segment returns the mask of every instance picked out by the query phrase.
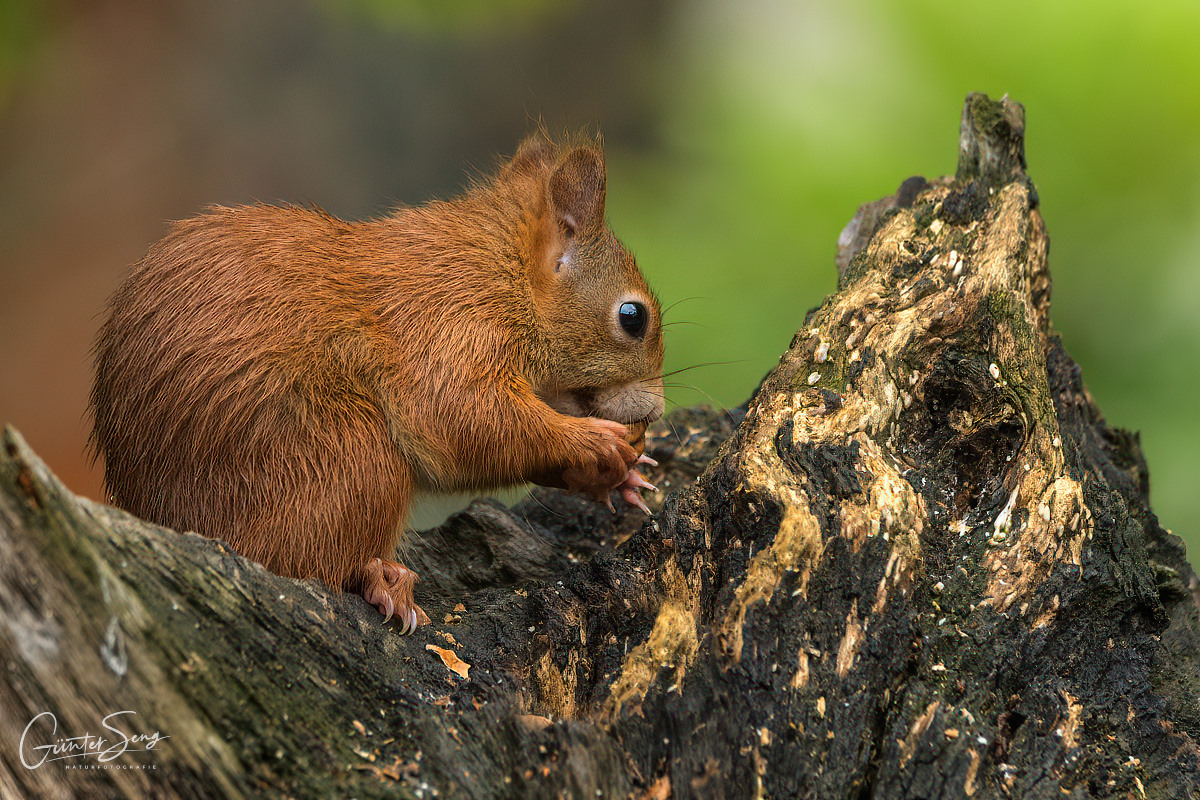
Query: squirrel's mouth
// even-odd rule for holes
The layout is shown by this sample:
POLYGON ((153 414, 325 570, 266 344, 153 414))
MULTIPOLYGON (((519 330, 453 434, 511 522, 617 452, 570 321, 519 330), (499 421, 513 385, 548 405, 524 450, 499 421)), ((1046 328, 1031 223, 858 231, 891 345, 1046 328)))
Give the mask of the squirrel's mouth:
POLYGON ((663 388, 661 378, 636 380, 610 387, 564 390, 543 399, 555 410, 570 416, 583 417, 591 416, 603 418, 624 424, 644 423, 648 424, 661 417, 664 409, 663 388))

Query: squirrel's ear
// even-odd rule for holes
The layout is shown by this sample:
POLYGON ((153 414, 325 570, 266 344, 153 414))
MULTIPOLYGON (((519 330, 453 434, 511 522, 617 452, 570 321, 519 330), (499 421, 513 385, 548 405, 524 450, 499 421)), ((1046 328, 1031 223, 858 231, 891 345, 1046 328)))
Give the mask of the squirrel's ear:
POLYGON ((508 170, 520 172, 535 172, 546 168, 547 163, 553 160, 555 148, 553 144, 545 134, 539 131, 527 137, 523 140, 508 166, 508 170))
POLYGON ((569 238, 601 228, 604 222, 606 185, 605 164, 601 153, 592 147, 580 147, 571 151, 554 170, 549 181, 551 207, 562 230, 569 238))

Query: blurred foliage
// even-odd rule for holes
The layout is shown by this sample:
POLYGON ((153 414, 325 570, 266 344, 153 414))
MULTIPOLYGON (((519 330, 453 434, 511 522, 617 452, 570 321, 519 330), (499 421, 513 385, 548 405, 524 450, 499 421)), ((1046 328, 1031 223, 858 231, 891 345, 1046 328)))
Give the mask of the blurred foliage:
POLYGON ((499 33, 519 29, 541 20, 553 13, 566 13, 573 3, 562 0, 322 0, 330 11, 340 15, 357 16, 390 29, 440 36, 493 36, 499 33))
POLYGON ((698 294, 669 313, 703 325, 672 328, 668 370, 714 361, 732 362, 679 375, 697 391, 676 390, 673 399, 687 404, 711 395, 726 405, 742 402, 788 341, 806 311, 836 286, 833 259, 838 232, 860 204, 891 192, 910 174, 953 174, 957 149, 957 115, 967 92, 1008 93, 1027 107, 1029 171, 1039 188, 1053 244, 1054 321, 1111 424, 1140 430, 1152 473, 1153 503, 1166 524, 1187 536, 1200 530, 1200 495, 1192 487, 1200 421, 1194 410, 1200 360, 1200 114, 1200 3, 1170 2, 1139 4, 1020 1, 998 5, 928 0, 899 4, 873 0, 712 2, 690 4, 673 51, 674 91, 664 97, 662 151, 617 160, 610 210, 619 233, 632 242, 667 303, 698 294))
POLYGON ((47 23, 48 3, 37 0, 0 0, 0 110, 4 109, 8 104, 21 70, 27 65, 37 43, 42 40, 47 23))

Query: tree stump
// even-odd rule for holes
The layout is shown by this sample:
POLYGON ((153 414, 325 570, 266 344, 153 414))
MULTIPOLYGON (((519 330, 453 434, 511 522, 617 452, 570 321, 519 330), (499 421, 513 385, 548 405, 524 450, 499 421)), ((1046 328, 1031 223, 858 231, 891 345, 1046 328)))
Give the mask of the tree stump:
POLYGON ((4 797, 595 797, 682 798, 1189 797, 1196 793, 1200 635, 1197 581, 1179 541, 1160 527, 1148 504, 1148 474, 1134 434, 1107 427, 1049 321, 1048 239, 1024 162, 1022 106, 971 94, 963 111, 958 174, 930 182, 909 178, 895 195, 860 209, 839 242, 839 290, 814 311, 743 410, 680 410, 650 429, 647 449, 662 465, 649 477, 665 489, 652 518, 544 489, 511 509, 484 501, 406 543, 404 560, 425 577, 418 598, 434 622, 410 637, 398 636, 362 599, 268 573, 216 541, 165 530, 68 493, 11 429, 0 459, 0 794, 4 797))

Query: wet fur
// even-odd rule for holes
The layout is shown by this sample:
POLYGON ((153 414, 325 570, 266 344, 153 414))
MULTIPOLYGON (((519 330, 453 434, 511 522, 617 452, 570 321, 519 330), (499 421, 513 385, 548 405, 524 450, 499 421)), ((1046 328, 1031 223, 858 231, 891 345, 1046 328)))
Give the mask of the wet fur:
POLYGON ((586 392, 632 380, 661 395, 661 329, 657 306, 634 261, 603 223, 604 177, 598 147, 557 147, 541 136, 530 139, 494 179, 480 182, 461 198, 405 210, 371 222, 347 222, 315 209, 261 205, 220 208, 178 223, 142 260, 110 301, 110 315, 97 338, 91 449, 104 459, 106 485, 116 503, 142 517, 173 528, 226 539, 237 551, 277 572, 363 592, 371 559, 391 557, 414 492, 487 488, 533 479, 602 496, 619 483, 637 454, 619 438, 620 425, 558 414, 544 400, 564 391, 586 392), (641 348, 613 347, 605 316, 615 290, 637 292, 652 305, 653 323, 641 348))

